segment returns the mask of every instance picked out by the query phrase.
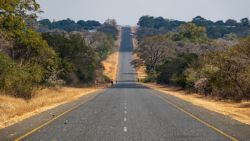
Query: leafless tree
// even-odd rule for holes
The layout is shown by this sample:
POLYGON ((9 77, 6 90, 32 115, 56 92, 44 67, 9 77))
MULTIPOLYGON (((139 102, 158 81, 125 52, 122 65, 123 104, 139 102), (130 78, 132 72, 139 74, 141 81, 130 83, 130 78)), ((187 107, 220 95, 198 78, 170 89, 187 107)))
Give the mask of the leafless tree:
POLYGON ((175 43, 171 41, 166 39, 162 36, 155 36, 153 37, 149 37, 144 40, 140 43, 138 49, 137 47, 136 51, 139 57, 143 60, 144 60, 144 64, 146 65, 148 73, 149 72, 155 72, 157 66, 162 63, 166 58, 175 56, 175 43))

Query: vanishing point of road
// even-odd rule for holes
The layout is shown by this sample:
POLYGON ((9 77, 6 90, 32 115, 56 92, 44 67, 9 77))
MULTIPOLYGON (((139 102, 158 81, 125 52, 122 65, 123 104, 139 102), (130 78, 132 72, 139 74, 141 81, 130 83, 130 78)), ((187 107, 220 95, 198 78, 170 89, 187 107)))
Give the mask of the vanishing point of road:
POLYGON ((135 70, 131 65, 133 48, 132 43, 131 32, 129 27, 124 27, 122 31, 122 40, 121 42, 118 75, 118 84, 101 92, 97 92, 81 98, 76 101, 62 105, 4 129, 0 130, 0 141, 16 140, 33 141, 192 141, 217 141, 240 140, 250 140, 250 126, 243 124, 223 115, 198 107, 177 98, 146 87, 136 82, 136 77, 135 70))

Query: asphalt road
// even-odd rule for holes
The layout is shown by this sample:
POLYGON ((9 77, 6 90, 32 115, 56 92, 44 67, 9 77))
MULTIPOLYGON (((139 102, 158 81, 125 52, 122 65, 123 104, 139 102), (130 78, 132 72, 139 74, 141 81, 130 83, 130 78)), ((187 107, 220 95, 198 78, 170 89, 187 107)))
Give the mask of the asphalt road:
POLYGON ((123 28, 120 59, 120 64, 118 76, 118 84, 102 92, 94 94, 88 97, 84 97, 75 102, 63 105, 49 111, 36 116, 0 131, 0 140, 13 140, 15 139, 29 141, 118 141, 188 141, 192 140, 197 141, 215 141, 238 140, 250 140, 250 126, 238 122, 227 117, 207 110, 193 105, 184 101, 169 95, 163 94, 159 91, 153 90, 136 83, 136 77, 134 68, 130 64, 132 57, 132 45, 130 28, 123 28), (52 118, 50 113, 56 114, 52 118))

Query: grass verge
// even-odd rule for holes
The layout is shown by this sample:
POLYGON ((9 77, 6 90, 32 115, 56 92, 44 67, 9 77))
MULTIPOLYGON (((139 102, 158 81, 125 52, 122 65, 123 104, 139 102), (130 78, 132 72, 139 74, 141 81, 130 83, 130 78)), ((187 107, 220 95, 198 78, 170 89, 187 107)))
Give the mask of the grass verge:
POLYGON ((183 100, 191 103, 194 105, 202 107, 211 111, 212 111, 231 117, 231 118, 243 123, 250 125, 250 102, 248 101, 237 102, 226 100, 219 100, 213 97, 208 97, 194 93, 188 93, 187 91, 181 90, 179 88, 167 86, 165 85, 160 85, 152 83, 147 83, 143 85, 145 85, 153 89, 155 89, 169 95, 174 96, 183 100))
POLYGON ((64 87, 60 88, 47 88, 40 91, 35 95, 35 97, 29 100, 25 100, 21 98, 17 98, 8 96, 0 95, 0 129, 21 121, 27 118, 48 110, 65 103, 73 101, 77 99, 82 96, 89 94, 96 91, 100 90, 102 88, 79 88, 64 87))
POLYGON ((119 64, 119 51, 121 40, 121 27, 119 27, 118 30, 119 32, 117 40, 115 42, 115 47, 113 53, 107 57, 103 62, 102 60, 102 63, 104 67, 104 71, 103 73, 112 80, 114 81, 116 80, 119 64))

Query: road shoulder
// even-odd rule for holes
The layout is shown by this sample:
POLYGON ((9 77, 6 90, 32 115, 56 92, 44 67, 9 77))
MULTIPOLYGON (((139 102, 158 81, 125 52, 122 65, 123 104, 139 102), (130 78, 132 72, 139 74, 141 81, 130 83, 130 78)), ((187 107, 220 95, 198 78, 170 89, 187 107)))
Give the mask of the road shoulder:
POLYGON ((211 97, 207 97, 194 93, 189 93, 186 91, 167 86, 150 83, 148 84, 142 84, 154 89, 158 90, 168 95, 174 96, 179 98, 183 100, 191 103, 194 105, 202 107, 214 112, 216 112, 222 114, 245 124, 246 124, 250 125, 250 102, 245 101, 241 102, 239 102, 216 100, 215 98, 211 97))
POLYGON ((30 132, 33 130, 35 130, 49 122, 54 120, 65 114, 66 114, 84 104, 90 101, 95 99, 100 93, 104 91, 104 89, 93 91, 86 95, 84 95, 76 100, 66 103, 59 105, 58 106, 40 113, 23 120, 23 121, 17 123, 8 127, 4 128, 0 130, 0 140, 13 140, 30 132))
POLYGON ((232 140, 236 137, 236 140, 246 140, 250 138, 250 134, 248 134, 250 131, 250 126, 233 119, 230 117, 210 110, 201 106, 196 105, 184 99, 178 97, 168 92, 158 88, 152 86, 152 84, 148 84, 140 83, 143 85, 147 87, 152 89, 152 94, 156 95, 157 96, 177 109, 183 112, 191 117, 196 120, 200 122, 206 126, 214 130, 215 131, 230 137, 229 139, 232 140))

